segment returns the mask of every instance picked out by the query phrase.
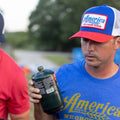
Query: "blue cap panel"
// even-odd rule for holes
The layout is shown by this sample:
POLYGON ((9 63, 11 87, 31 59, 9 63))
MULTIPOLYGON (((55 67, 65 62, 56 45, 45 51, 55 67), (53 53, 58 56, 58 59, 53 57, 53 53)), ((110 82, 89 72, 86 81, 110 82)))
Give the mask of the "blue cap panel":
MULTIPOLYGON (((80 27, 80 31, 87 31, 96 32, 109 35, 112 35, 112 33, 114 22, 115 17, 114 12, 111 8, 105 5, 101 6, 95 7, 93 7, 85 11, 85 12, 82 17, 82 20, 83 21, 84 16, 87 14, 89 15, 90 14, 94 16, 94 18, 91 19, 99 19, 101 16, 107 16, 107 18, 108 18, 106 22, 105 27, 104 29, 100 29, 96 27, 92 27, 88 26, 87 28, 87 26, 83 26, 80 27), (98 17, 95 18, 96 15, 98 17), (100 17, 99 16, 100 14, 100 17)), ((90 19, 92 18, 88 18, 88 22, 89 20, 90 19)), ((82 23, 81 21, 81 26, 82 24, 82 23)))

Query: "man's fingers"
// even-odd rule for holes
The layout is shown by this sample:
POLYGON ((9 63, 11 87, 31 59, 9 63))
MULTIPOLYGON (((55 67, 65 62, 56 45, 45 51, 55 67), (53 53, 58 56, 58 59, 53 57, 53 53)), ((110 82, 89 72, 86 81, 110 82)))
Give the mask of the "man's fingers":
POLYGON ((29 98, 30 102, 35 103, 39 103, 40 101, 41 100, 31 98, 30 96, 29 98))
POLYGON ((35 103, 39 103, 40 102, 39 98, 40 99, 43 97, 39 94, 40 92, 41 91, 37 88, 34 88, 34 83, 31 79, 28 83, 30 85, 29 90, 29 96, 30 102, 35 103))
POLYGON ((40 90, 37 88, 35 88, 31 86, 29 89, 30 93, 40 93, 40 90))
POLYGON ((28 83, 31 87, 32 86, 34 85, 34 82, 31 80, 29 80, 28 83))
POLYGON ((43 97, 39 94, 37 94, 33 92, 29 91, 29 96, 33 98, 34 100, 34 98, 37 99, 41 99, 43 97))

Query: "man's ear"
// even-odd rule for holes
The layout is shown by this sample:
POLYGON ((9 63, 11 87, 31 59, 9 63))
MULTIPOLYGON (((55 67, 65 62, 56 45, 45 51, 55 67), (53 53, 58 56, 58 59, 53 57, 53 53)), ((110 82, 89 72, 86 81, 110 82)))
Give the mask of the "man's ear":
POLYGON ((120 37, 117 37, 115 40, 115 48, 116 50, 120 48, 120 37))

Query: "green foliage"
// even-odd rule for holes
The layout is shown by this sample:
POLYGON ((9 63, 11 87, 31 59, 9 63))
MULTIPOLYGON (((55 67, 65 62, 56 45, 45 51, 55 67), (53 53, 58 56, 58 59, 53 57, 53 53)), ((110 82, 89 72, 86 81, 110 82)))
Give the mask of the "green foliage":
POLYGON ((27 32, 21 32, 9 33, 5 33, 6 41, 7 43, 12 44, 13 47, 16 48, 27 48, 43 50, 60 51, 71 51, 73 47, 79 47, 80 45, 80 40, 77 39, 73 40, 69 40, 70 35, 71 36, 79 30, 81 19, 81 17, 84 11, 89 8, 93 6, 101 5, 106 4, 110 6, 112 6, 120 10, 120 0, 39 0, 39 2, 36 8, 31 14, 29 18, 30 22, 29 26, 28 27, 29 31, 27 32))
POLYGON ((30 17, 30 22, 31 22, 29 26, 29 32, 31 35, 32 36, 36 39, 37 39, 36 46, 37 48, 41 48, 41 47, 43 48, 47 45, 46 49, 49 50, 55 50, 57 45, 57 49, 58 47, 59 41, 60 41, 59 37, 60 29, 60 23, 57 17, 56 17, 59 12, 58 11, 57 6, 56 6, 54 1, 50 0, 40 0, 40 1, 35 11, 33 11, 30 17))
POLYGON ((61 66, 65 64, 72 63, 73 62, 71 58, 71 56, 65 55, 52 55, 54 56, 50 55, 52 56, 48 55, 50 56, 44 56, 45 58, 53 62, 59 66, 61 66))
POLYGON ((33 40, 35 44, 34 44, 37 49, 50 50, 67 51, 71 51, 72 48, 80 46, 80 41, 76 40, 69 40, 68 38, 78 31, 79 31, 80 24, 81 20, 81 17, 84 11, 89 8, 95 6, 106 4, 110 6, 112 6, 120 10, 120 0, 40 0, 36 8, 31 14, 29 18, 30 22, 29 27, 29 31, 30 39, 32 42, 33 40))
POLYGON ((28 38, 29 38, 28 35, 28 33, 26 32, 16 32, 14 33, 5 33, 5 35, 6 43, 10 44, 14 47, 12 48, 24 48, 28 47, 29 44, 30 46, 30 42, 28 38))

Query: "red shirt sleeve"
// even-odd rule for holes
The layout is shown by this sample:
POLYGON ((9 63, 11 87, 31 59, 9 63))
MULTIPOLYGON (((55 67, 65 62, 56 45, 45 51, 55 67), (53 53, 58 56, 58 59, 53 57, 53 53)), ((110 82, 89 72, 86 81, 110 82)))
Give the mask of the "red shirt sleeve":
POLYGON ((28 88, 27 81, 25 77, 24 73, 21 69, 17 69, 14 74, 16 74, 16 75, 15 79, 11 82, 10 93, 10 99, 8 101, 7 107, 9 112, 15 114, 20 114, 25 112, 30 109, 29 97, 28 92, 28 88))

